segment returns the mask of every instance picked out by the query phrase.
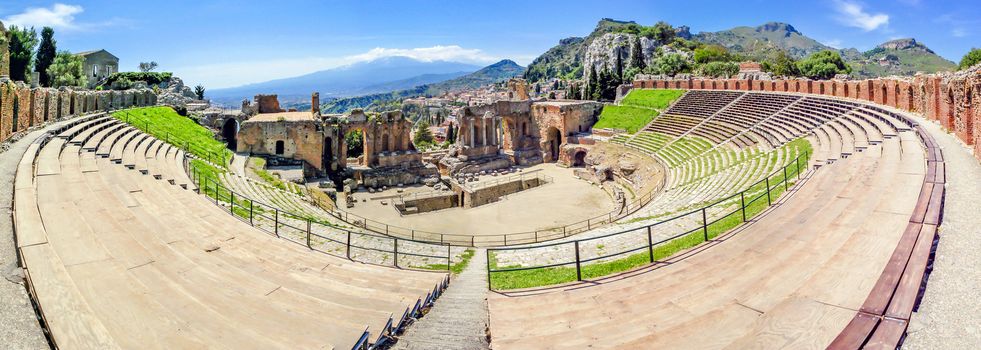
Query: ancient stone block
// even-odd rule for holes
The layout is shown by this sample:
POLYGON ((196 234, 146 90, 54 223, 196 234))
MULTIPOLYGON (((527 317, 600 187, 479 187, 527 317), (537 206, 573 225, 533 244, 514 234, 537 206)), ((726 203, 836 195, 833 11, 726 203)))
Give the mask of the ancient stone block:
POLYGON ((118 109, 126 107, 123 104, 122 95, 120 91, 112 91, 111 94, 112 102, 112 106, 114 109, 118 109))
POLYGON ((45 89, 46 113, 47 120, 56 120, 58 117, 58 105, 57 101, 58 97, 58 90, 54 89, 45 89))
POLYGON ((45 96, 44 89, 40 88, 36 88, 31 90, 31 107, 33 118, 32 116, 31 125, 33 126, 40 125, 45 122, 46 110, 45 96))
POLYGON ((5 140, 12 134, 14 114, 14 108, 17 103, 16 85, 11 81, 4 83, 0 83, 0 139, 5 140))
POLYGON ((72 115, 82 115, 86 114, 86 110, 84 94, 82 91, 72 91, 72 103, 73 101, 72 110, 72 115))
POLYGON ((31 102, 31 98, 32 92, 27 86, 18 86, 17 93, 19 104, 19 110, 16 128, 16 131, 22 131, 28 129, 31 125, 33 114, 31 102))
POLYGON ((59 97, 58 101, 59 105, 59 118, 65 118, 71 115, 71 92, 67 89, 59 90, 59 97))

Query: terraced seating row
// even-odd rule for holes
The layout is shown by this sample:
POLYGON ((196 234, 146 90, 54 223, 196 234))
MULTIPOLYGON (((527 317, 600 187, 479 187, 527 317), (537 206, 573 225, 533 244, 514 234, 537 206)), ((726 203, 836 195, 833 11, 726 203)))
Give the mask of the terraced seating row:
MULTIPOLYGON (((839 101, 815 101, 816 114, 828 117, 807 130, 821 167, 795 186, 773 208, 743 228, 689 252, 680 254, 638 271, 563 287, 490 294, 489 305, 495 348, 761 348, 858 348, 862 346, 895 348, 904 331, 919 288, 942 205, 942 155, 926 138, 918 139, 901 120, 872 106, 848 106, 839 101), (885 116, 876 123, 869 121, 866 112, 885 116), (899 135, 865 144, 888 132, 899 135), (850 148, 854 153, 843 156, 850 148)), ((739 181, 738 175, 793 156, 793 149, 735 164, 744 167, 722 176, 714 183, 739 181)), ((711 197, 711 180, 692 187, 679 203, 711 197)))
POLYGON ((668 114, 682 115, 703 118, 707 118, 744 95, 744 92, 726 91, 690 90, 677 100, 665 113, 668 114))
POLYGON ((114 119, 94 117, 54 131, 56 136, 39 138, 30 147, 17 168, 14 217, 17 244, 26 272, 28 286, 57 348, 350 348, 367 336, 366 327, 386 337, 405 322, 392 323, 392 316, 405 315, 423 299, 430 301, 446 284, 445 274, 398 270, 367 265, 314 252, 298 245, 286 244, 231 216, 192 191, 182 190, 178 185, 191 187, 185 170, 182 150, 124 126, 114 119), (147 176, 136 170, 144 163, 145 158, 147 176))
POLYGON ((293 213, 302 215, 307 217, 324 218, 322 219, 330 218, 331 214, 325 211, 319 207, 294 193, 284 191, 279 189, 250 179, 244 176, 228 173, 224 173, 220 175, 223 184, 233 191, 240 193, 265 204, 274 207, 293 213))

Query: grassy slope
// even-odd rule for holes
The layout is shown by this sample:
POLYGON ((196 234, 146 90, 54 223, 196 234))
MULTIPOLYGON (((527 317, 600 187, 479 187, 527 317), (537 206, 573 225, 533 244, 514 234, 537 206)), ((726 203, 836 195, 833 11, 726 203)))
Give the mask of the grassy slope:
MULTIPOLYGON (((738 208, 726 215, 709 223, 705 229, 700 228, 669 241, 657 243, 648 251, 644 250, 616 260, 581 265, 582 279, 601 277, 649 264, 652 257, 655 262, 666 258, 705 242, 705 237, 712 239, 742 224, 743 212, 738 208)), ((573 263, 566 266, 527 270, 490 273, 491 287, 498 290, 537 287, 577 281, 576 269, 573 263)), ((746 205, 745 214, 748 221, 769 207, 765 183, 761 183, 749 188, 746 192, 746 205)), ((769 195, 772 201, 779 197, 785 190, 783 173, 779 172, 770 178, 771 191, 769 195)), ((789 146, 798 147, 799 151, 809 156, 800 161, 805 164, 811 153, 811 144, 804 138, 793 141, 789 146)), ((798 174, 795 167, 790 167, 787 172, 788 186, 794 185, 798 174)), ((499 269, 495 257, 491 253, 490 260, 492 269, 499 269)), ((730 206, 732 201, 719 204, 720 208, 730 206)), ((512 269, 518 266, 507 266, 512 269)))
POLYGON ((187 146, 191 153, 202 159, 210 159, 214 163, 225 167, 224 161, 218 160, 223 158, 226 162, 231 159, 231 152, 226 148, 225 144, 214 139, 213 133, 200 125, 192 119, 179 115, 171 107, 147 107, 114 112, 113 116, 120 120, 125 121, 158 138, 183 148, 187 146))
POLYGON ((600 128, 623 129, 632 134, 644 127, 659 114, 654 109, 664 109, 683 94, 683 90, 632 90, 623 100, 620 106, 605 106, 594 128, 600 128))

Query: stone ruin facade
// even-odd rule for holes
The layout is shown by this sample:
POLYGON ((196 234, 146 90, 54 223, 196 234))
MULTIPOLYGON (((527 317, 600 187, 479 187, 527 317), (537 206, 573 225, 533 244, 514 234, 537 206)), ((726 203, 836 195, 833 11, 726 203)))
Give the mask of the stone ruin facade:
MULTIPOLYGON (((309 177, 332 176, 336 178, 354 178, 363 185, 370 187, 390 186, 419 183, 428 178, 437 176, 436 167, 422 163, 422 154, 415 149, 410 138, 413 124, 398 111, 369 114, 357 109, 346 115, 322 115, 317 107, 308 112, 282 111, 275 95, 258 95, 253 103, 242 106, 249 118, 241 122, 236 138, 238 152, 246 152, 257 155, 295 160, 303 163, 305 175, 309 177), (363 154, 357 158, 348 158, 345 135, 356 130, 363 134, 363 154)), ((311 98, 313 106, 319 105, 319 95, 315 93, 311 98)))
POLYGON ((913 77, 892 77, 863 80, 836 80, 816 81, 804 79, 764 80, 739 79, 638 79, 633 82, 633 88, 713 89, 720 90, 765 91, 807 93, 863 100, 920 114, 931 120, 937 121, 947 130, 953 133, 962 141, 973 148, 975 156, 981 160, 981 65, 977 65, 969 69, 957 72, 948 72, 933 74, 919 74, 913 77))
POLYGON ((598 117, 603 105, 597 102, 585 101, 544 101, 523 100, 519 101, 498 101, 491 104, 464 108, 457 121, 459 125, 456 141, 447 154, 438 161, 440 172, 447 176, 458 172, 474 173, 499 169, 517 165, 532 165, 544 162, 558 162, 564 165, 573 165, 569 157, 564 157, 562 149, 580 142, 579 134, 590 132, 598 117))

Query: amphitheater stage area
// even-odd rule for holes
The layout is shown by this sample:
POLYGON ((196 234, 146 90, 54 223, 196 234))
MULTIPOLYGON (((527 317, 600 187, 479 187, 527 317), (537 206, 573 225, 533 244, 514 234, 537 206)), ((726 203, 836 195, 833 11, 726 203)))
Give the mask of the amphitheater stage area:
MULTIPOLYGON (((576 178, 571 168, 563 168, 551 162, 523 168, 523 174, 548 176, 552 182, 502 197, 499 201, 472 208, 457 207, 424 213, 401 215, 391 202, 400 195, 397 187, 374 193, 358 192, 353 195, 360 200, 353 208, 345 209, 354 214, 380 222, 393 223, 405 228, 437 233, 485 236, 532 231, 566 225, 616 209, 611 195, 597 186, 576 178)), ((417 186, 404 189, 402 195, 408 196, 414 193, 433 191, 430 187, 417 186)), ((479 183, 494 181, 498 177, 482 176, 479 183)))

